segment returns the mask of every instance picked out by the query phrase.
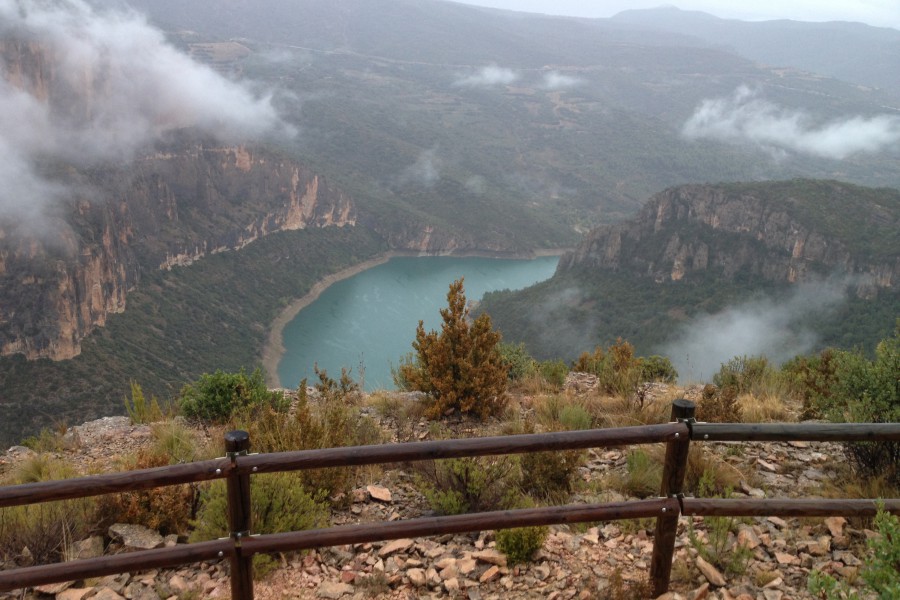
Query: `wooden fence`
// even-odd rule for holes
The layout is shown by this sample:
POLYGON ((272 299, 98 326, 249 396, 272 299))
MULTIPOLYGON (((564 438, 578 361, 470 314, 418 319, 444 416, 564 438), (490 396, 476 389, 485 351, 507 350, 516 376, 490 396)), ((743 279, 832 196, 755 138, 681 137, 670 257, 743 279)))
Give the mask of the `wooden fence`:
MULTIPOLYGON (((656 517, 656 526, 650 574, 654 595, 665 593, 669 584, 679 516, 870 516, 877 513, 877 500, 817 499, 698 499, 683 497, 682 488, 691 441, 900 441, 900 424, 713 424, 694 422, 694 404, 684 399, 673 402, 672 423, 631 427, 350 447, 249 455, 250 439, 244 430, 225 433, 225 457, 186 464, 0 488, 0 508, 226 478, 230 537, 207 542, 0 571, 0 592, 43 584, 227 558, 230 562, 232 598, 238 600, 253 599, 252 555, 262 552, 277 552, 441 534, 527 526, 617 520, 656 517), (667 443, 661 494, 657 499, 599 504, 579 504, 415 519, 262 535, 253 535, 250 514, 251 474, 451 458, 607 447, 661 442, 667 443)), ((887 511, 900 513, 900 499, 881 500, 887 511)))

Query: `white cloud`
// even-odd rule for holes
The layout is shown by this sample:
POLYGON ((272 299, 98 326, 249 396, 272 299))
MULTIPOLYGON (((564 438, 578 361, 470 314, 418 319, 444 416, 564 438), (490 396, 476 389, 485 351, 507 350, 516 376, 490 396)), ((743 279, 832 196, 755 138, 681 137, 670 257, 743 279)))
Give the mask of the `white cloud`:
POLYGON ((514 71, 510 69, 501 67, 494 65, 482 67, 475 73, 466 76, 462 76, 455 81, 455 85, 466 87, 489 87, 501 85, 509 85, 518 79, 519 75, 514 71))
POLYGON ((740 86, 731 97, 704 100, 684 125, 683 134, 690 139, 711 139, 734 143, 750 143, 766 148, 791 151, 840 160, 857 153, 877 153, 900 145, 900 116, 880 115, 872 117, 854 116, 819 124, 806 112, 784 108, 766 100, 745 86, 740 86))
POLYGON ((772 362, 781 363, 797 355, 809 352, 817 342, 816 334, 801 325, 804 318, 834 309, 844 301, 847 281, 801 283, 795 288, 789 298, 777 300, 769 298, 759 299, 726 309, 716 314, 699 317, 683 327, 678 339, 665 345, 659 353, 669 356, 683 381, 709 381, 722 364, 736 356, 755 356, 764 355, 772 362))
POLYGON ((53 196, 54 185, 41 177, 36 166, 38 160, 61 160, 82 166, 125 160, 167 132, 190 126, 224 140, 246 139, 284 127, 272 105, 270 97, 233 82, 193 60, 166 42, 163 35, 135 13, 95 9, 81 0, 60 0, 56 2, 29 2, 25 0, 0 0, 0 37, 27 42, 25 53, 36 51, 26 58, 39 66, 19 73, 0 61, 0 154, 6 158, 0 174, 0 216, 30 211, 53 196), (32 71, 40 70, 44 81, 34 81, 32 71))
POLYGON ((425 186, 430 188, 440 177, 440 170, 441 162, 436 149, 430 149, 421 152, 414 163, 405 168, 401 176, 401 182, 406 184, 410 182, 425 186))
POLYGON ((542 87, 549 90, 557 90, 575 87, 583 82, 581 79, 563 74, 556 71, 552 71, 545 74, 542 87))

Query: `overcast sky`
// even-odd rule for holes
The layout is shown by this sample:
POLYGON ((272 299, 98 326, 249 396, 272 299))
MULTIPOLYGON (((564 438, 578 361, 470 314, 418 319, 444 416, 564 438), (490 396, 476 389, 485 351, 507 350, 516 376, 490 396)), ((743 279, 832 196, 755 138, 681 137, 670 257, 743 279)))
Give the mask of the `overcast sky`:
POLYGON ((699 10, 725 18, 736 18, 746 20, 789 19, 809 21, 826 21, 833 20, 856 21, 878 26, 900 28, 900 0, 681 0, 677 2, 663 2, 659 0, 457 0, 465 3, 531 12, 591 17, 609 17, 623 10, 635 8, 651 8, 665 4, 674 5, 686 10, 699 10))

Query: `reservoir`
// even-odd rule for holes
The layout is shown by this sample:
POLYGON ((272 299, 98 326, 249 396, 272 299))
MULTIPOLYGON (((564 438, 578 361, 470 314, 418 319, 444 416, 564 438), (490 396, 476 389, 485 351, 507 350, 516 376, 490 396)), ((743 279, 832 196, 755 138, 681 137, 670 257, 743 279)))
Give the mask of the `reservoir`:
POLYGON ((294 389, 305 376, 311 386, 315 381, 314 364, 325 370, 336 380, 344 367, 350 369, 353 380, 362 381, 366 390, 394 389, 390 368, 411 351, 418 321, 423 319, 426 330, 439 329, 441 322, 439 310, 445 306, 449 283, 464 276, 466 296, 470 302, 480 300, 485 292, 506 289, 521 289, 552 277, 559 259, 558 255, 527 260, 466 257, 399 257, 329 286, 313 303, 302 309, 283 331, 284 354, 279 363, 277 374, 282 386, 294 389))

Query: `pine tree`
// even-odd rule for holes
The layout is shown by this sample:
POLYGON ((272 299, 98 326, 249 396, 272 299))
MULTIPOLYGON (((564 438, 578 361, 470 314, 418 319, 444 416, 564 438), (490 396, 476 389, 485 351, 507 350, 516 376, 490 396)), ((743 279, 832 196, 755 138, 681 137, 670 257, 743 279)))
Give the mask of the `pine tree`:
POLYGON ((415 352, 413 360, 400 365, 400 374, 411 388, 425 392, 431 396, 433 403, 428 412, 429 417, 437 418, 449 412, 457 410, 464 414, 473 413, 482 418, 499 413, 505 405, 508 369, 500 353, 500 333, 493 330, 490 317, 484 313, 470 323, 462 278, 450 284, 447 296, 447 307, 440 310, 443 323, 440 331, 425 331, 422 320, 418 325, 415 340, 412 345, 415 352))

